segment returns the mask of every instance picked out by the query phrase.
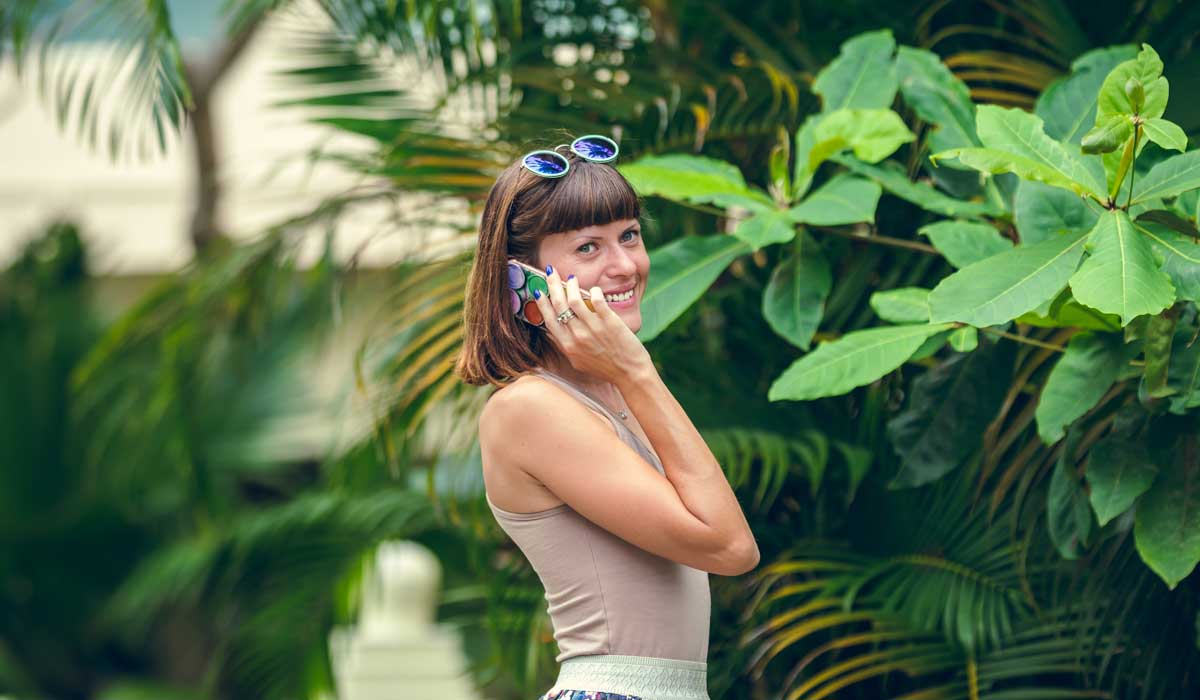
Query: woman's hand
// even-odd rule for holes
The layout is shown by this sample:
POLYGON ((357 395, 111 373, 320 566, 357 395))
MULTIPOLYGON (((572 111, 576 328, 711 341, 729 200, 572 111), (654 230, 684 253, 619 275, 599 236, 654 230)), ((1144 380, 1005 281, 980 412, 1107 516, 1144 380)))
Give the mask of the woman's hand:
POLYGON ((545 329, 555 345, 567 358, 575 369, 613 383, 644 366, 653 366, 649 354, 639 339, 608 305, 599 286, 589 289, 590 299, 595 311, 589 310, 582 298, 577 277, 568 279, 565 295, 561 284, 558 271, 554 270, 547 278, 550 293, 537 299, 536 303, 543 316, 545 329), (564 324, 557 321, 557 315, 568 308, 572 309, 576 315, 564 324))

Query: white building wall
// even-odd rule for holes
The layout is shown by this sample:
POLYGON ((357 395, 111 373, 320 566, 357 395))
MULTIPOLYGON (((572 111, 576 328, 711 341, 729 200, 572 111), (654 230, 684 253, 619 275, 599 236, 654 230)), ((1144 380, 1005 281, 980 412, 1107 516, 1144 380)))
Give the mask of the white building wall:
MULTIPOLYGON (((123 276, 177 271, 193 256, 187 230, 192 213, 194 154, 187 134, 170 139, 166 156, 155 155, 149 162, 111 162, 102 148, 94 149, 73 133, 78 120, 68 120, 69 134, 55 125, 53 105, 45 103, 35 91, 36 73, 30 70, 20 81, 11 62, 0 63, 0 268, 7 264, 54 217, 67 215, 79 223, 90 248, 94 275, 123 276)), ((289 17, 268 21, 221 83, 214 102, 221 180, 224 186, 219 221, 234 239, 253 238, 269 225, 310 210, 324 198, 362 182, 334 165, 308 166, 302 155, 313 147, 366 150, 372 142, 305 122, 302 110, 268 106, 286 96, 281 80, 271 71, 290 65, 287 48, 289 17)), ((387 223, 391 207, 416 210, 429 207, 425 199, 401 198, 388 205, 363 205, 340 217, 335 243, 341 260, 362 248, 359 264, 370 267, 391 264, 406 251, 425 248, 448 237, 451 231, 423 226, 406 229, 387 223)), ((321 250, 324 230, 315 226, 306 236, 305 257, 310 259, 321 250)), ((66 49, 87 56, 101 57, 109 47, 74 44, 66 49)))

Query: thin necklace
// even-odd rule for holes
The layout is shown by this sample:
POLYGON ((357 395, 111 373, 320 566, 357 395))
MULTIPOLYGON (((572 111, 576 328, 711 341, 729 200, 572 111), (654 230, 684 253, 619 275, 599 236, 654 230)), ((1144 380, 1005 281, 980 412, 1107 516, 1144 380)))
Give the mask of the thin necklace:
MULTIPOLYGON (((591 393, 576 385, 578 389, 591 398, 599 404, 607 408, 607 406, 591 393)), ((628 413, 623 409, 619 409, 614 413, 623 421, 628 419, 628 413)), ((550 371, 543 368, 541 368, 545 371, 550 371)))
MULTIPOLYGON (((614 412, 619 418, 623 420, 627 420, 628 416, 627 412, 623 409, 620 409, 614 412)), ((592 399, 598 403, 607 407, 607 405, 602 402, 595 396, 590 393, 585 391, 584 393, 588 394, 592 399)))

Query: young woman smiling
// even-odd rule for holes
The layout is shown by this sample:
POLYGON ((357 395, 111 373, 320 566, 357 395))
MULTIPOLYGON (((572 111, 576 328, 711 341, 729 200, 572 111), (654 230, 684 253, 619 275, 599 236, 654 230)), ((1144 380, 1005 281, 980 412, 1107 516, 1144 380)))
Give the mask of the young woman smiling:
POLYGON ((663 382, 636 333, 642 325, 640 306, 650 274, 650 261, 641 236, 639 199, 630 184, 607 162, 616 157, 617 145, 604 137, 582 137, 568 148, 533 152, 504 170, 492 187, 483 212, 477 250, 466 291, 464 347, 455 370, 466 383, 496 386, 478 420, 487 500, 499 524, 522 551, 544 585, 561 666, 555 684, 541 699, 708 700, 706 678, 710 607, 708 574, 739 576, 758 564, 758 549, 743 512, 720 467, 690 419, 663 382), (506 269, 510 258, 546 271, 549 292, 536 298, 540 327, 516 317, 506 269), (588 289, 592 308, 585 304, 580 289, 588 289))

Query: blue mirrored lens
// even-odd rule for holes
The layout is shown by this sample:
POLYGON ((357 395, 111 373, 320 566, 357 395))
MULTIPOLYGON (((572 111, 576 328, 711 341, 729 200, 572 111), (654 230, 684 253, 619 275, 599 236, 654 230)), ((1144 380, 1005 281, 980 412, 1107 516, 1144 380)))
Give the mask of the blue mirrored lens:
POLYGON ((615 145, 611 142, 605 139, 595 138, 587 138, 579 141, 573 144, 573 150, 582 157, 593 160, 603 160, 610 159, 615 156, 616 152, 615 145))
POLYGON ((567 164, 565 158, 560 155, 555 155, 547 153, 534 153, 525 157, 524 162, 525 166, 534 172, 540 175, 547 176, 559 175, 565 172, 567 168, 567 164))

